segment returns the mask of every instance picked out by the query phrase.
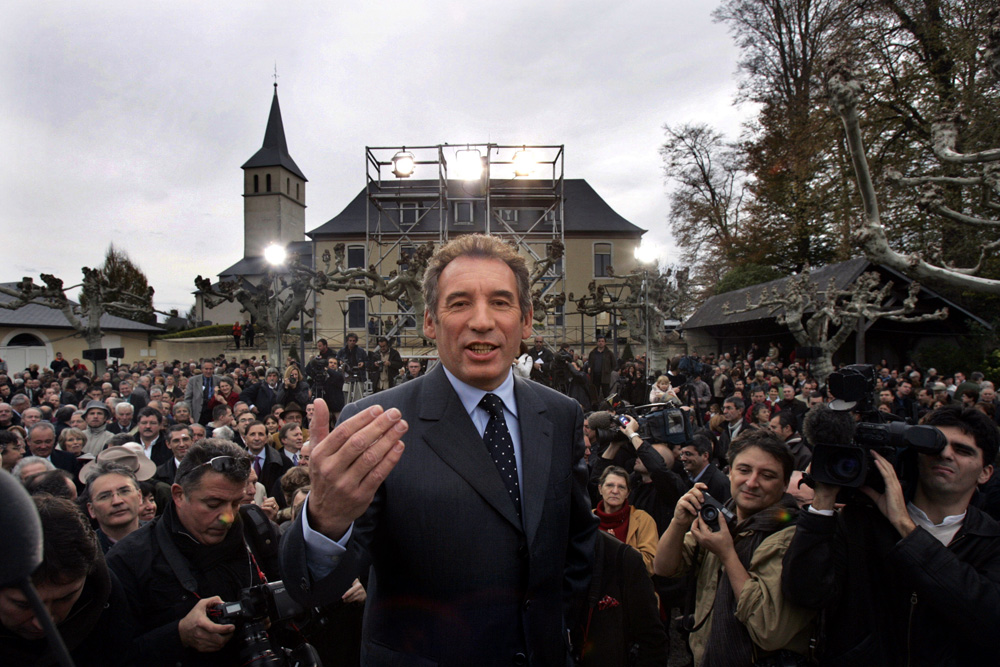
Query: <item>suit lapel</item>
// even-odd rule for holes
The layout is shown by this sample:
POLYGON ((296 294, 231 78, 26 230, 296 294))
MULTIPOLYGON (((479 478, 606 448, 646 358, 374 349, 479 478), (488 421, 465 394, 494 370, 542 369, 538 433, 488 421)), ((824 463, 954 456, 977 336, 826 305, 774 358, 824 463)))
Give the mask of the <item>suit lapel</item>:
POLYGON ((420 386, 421 394, 426 398, 420 402, 420 419, 429 422, 423 433, 423 441, 490 505, 514 526, 521 530, 521 523, 498 471, 472 421, 441 368, 435 367, 420 386))
POLYGON ((515 395, 517 403, 521 438, 522 466, 521 476, 523 480, 522 496, 524 525, 529 545, 533 543, 542 516, 551 463, 552 434, 553 430, 551 421, 544 417, 546 406, 529 382, 515 375, 515 395))

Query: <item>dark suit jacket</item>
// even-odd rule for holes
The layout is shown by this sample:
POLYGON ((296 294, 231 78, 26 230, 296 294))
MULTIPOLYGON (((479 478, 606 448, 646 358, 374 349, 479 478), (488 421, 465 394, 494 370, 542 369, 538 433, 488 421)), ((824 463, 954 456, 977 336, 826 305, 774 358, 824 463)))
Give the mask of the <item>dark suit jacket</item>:
MULTIPOLYGON (((728 453, 731 442, 730 432, 728 424, 724 424, 720 435, 718 439, 716 449, 712 459, 719 467, 724 467, 727 465, 728 453)), ((745 420, 741 420, 742 426, 737 433, 737 437, 743 432, 749 428, 757 428, 752 424, 745 420)))
MULTIPOLYGON (((706 484, 708 492, 712 497, 721 502, 725 502, 731 498, 731 489, 729 477, 713 464, 709 463, 701 478, 698 481, 706 484)), ((686 476, 683 477, 684 481, 688 489, 693 488, 693 482, 686 476)))
POLYGON ((164 463, 158 466, 157 467, 153 479, 157 481, 172 485, 176 476, 177 466, 174 457, 172 456, 164 463))
MULTIPOLYGON (((165 463, 173 458, 171 450, 167 447, 165 435, 161 434, 155 441, 152 447, 150 459, 158 466, 165 463)), ((133 441, 142 444, 141 437, 137 432, 133 438, 133 441)))
POLYGON ((371 563, 362 645, 364 665, 567 665, 567 610, 587 593, 597 526, 586 491, 587 470, 583 459, 582 413, 577 403, 539 384, 515 377, 515 390, 522 438, 523 526, 480 436, 441 367, 436 367, 426 375, 346 407, 341 421, 374 404, 399 408, 409 425, 403 457, 382 485, 367 513, 355 523, 348 549, 336 570, 321 581, 313 581, 306 566, 301 519, 284 535, 283 571, 293 596, 309 607, 337 599, 371 563))
POLYGON ((56 468, 65 470, 73 474, 74 479, 81 466, 79 461, 76 456, 68 452, 58 449, 53 449, 49 457, 50 461, 56 468))

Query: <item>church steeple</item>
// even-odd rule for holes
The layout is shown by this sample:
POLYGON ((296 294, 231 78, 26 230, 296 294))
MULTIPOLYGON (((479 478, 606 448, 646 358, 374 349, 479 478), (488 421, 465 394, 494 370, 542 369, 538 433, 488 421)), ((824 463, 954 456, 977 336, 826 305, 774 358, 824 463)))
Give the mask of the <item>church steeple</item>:
POLYGON ((278 166, 283 167, 297 176, 303 181, 308 181, 289 154, 286 141, 278 98, 277 93, 277 83, 275 83, 271 107, 262 147, 241 167, 245 169, 259 167, 267 167, 278 166))
POLYGON ((264 248, 273 243, 284 245, 305 240, 305 186, 307 179, 289 154, 277 94, 276 82, 262 147, 241 167, 244 171, 244 257, 262 256, 264 248))

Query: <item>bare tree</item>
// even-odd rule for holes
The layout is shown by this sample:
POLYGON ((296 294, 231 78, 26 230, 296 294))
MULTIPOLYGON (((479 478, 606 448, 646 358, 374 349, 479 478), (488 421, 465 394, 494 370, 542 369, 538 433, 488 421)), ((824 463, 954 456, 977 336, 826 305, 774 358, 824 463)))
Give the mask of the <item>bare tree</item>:
POLYGON ((932 313, 914 314, 919 293, 921 288, 917 282, 911 282, 907 297, 900 303, 896 303, 892 294, 893 283, 889 281, 880 287, 881 278, 877 272, 864 273, 855 283, 844 289, 837 288, 833 278, 824 292, 811 278, 807 267, 801 273, 790 278, 784 288, 776 286, 770 290, 763 288, 756 298, 748 291, 745 307, 734 310, 727 301, 722 307, 727 315, 764 309, 779 325, 788 327, 799 346, 820 348, 822 354, 810 363, 812 373, 822 384, 833 370, 832 357, 853 332, 858 331, 859 324, 869 325, 880 318, 909 323, 945 319, 949 313, 946 307, 932 313))
MULTIPOLYGON (((398 267, 384 276, 372 265, 366 268, 349 268, 347 264, 345 243, 336 243, 332 255, 326 250, 320 259, 323 268, 315 270, 293 257, 286 264, 284 271, 269 270, 262 278, 239 276, 213 286, 211 281, 199 275, 194 282, 210 308, 226 301, 240 303, 244 311, 252 315, 268 345, 269 355, 278 358, 279 339, 301 312, 313 318, 315 312, 307 306, 312 294, 326 291, 359 290, 369 298, 379 297, 396 303, 401 322, 411 317, 418 323, 417 330, 422 332, 425 304, 422 287, 423 276, 435 248, 431 241, 416 248, 412 254, 402 253, 397 263, 398 267)), ((531 275, 531 285, 536 284, 562 257, 562 244, 552 243, 547 257, 536 263, 531 275)), ((544 321, 546 310, 566 302, 563 294, 546 294, 540 289, 533 294, 536 309, 535 320, 544 321)))
POLYGON ((684 312, 688 310, 694 301, 689 288, 689 271, 685 268, 668 267, 658 271, 637 271, 617 277, 610 266, 608 272, 618 282, 599 284, 594 280, 589 283, 587 293, 578 298, 571 293, 568 300, 575 302, 578 312, 591 317, 604 313, 621 316, 630 339, 644 344, 650 356, 649 367, 653 367, 653 358, 667 358, 666 346, 678 340, 675 332, 667 333, 661 324, 664 319, 681 319, 684 312), (608 290, 613 290, 620 295, 616 301, 608 290))
MULTIPOLYGON (((88 349, 100 349, 103 333, 100 320, 103 314, 113 311, 118 314, 132 313, 137 321, 154 316, 155 311, 152 307, 153 288, 148 286, 143 294, 133 293, 109 282, 99 269, 82 267, 83 282, 66 288, 62 280, 50 274, 41 274, 42 285, 38 285, 29 277, 25 277, 12 288, 0 285, 0 292, 12 297, 12 301, 0 302, 0 307, 15 310, 30 304, 40 305, 61 311, 72 328, 86 340, 88 349), (81 287, 81 303, 76 303, 69 299, 66 291, 81 287)), ((98 374, 102 374, 107 366, 103 360, 94 363, 98 374)))
POLYGON ((274 360, 280 359, 281 338, 291 324, 301 313, 314 317, 314 310, 307 307, 311 294, 326 281, 324 274, 313 270, 301 262, 298 257, 290 257, 280 272, 276 266, 271 268, 262 276, 255 277, 257 282, 242 276, 220 282, 213 286, 211 280, 198 275, 195 280, 195 285, 201 292, 205 305, 212 308, 224 302, 239 302, 244 312, 252 317, 258 332, 267 342, 269 357, 274 360))
POLYGON ((947 175, 928 175, 905 178, 897 172, 890 173, 890 180, 900 185, 921 187, 923 191, 921 202, 925 209, 947 219, 985 232, 987 239, 981 244, 978 261, 972 266, 960 267, 925 253, 902 254, 891 248, 882 222, 876 190, 867 161, 858 112, 859 83, 847 66, 834 69, 828 83, 831 107, 842 119, 864 209, 864 217, 854 232, 854 239, 870 261, 888 266, 916 279, 984 293, 1000 294, 1000 280, 982 276, 986 262, 1000 246, 1000 216, 987 217, 958 211, 947 206, 941 187, 977 188, 983 207, 989 211, 1000 211, 1000 149, 964 153, 957 149, 958 127, 954 116, 946 115, 932 126, 933 153, 941 162, 954 168, 974 169, 977 173, 957 176, 947 175))
POLYGON ((726 271, 732 267, 733 253, 744 233, 742 209, 746 190, 742 161, 738 147, 727 141, 723 135, 704 124, 689 124, 677 127, 664 126, 667 140, 660 150, 664 163, 664 174, 674 187, 670 197, 669 221, 673 235, 683 251, 682 260, 689 266, 699 267, 696 279, 706 288, 714 286, 726 271))

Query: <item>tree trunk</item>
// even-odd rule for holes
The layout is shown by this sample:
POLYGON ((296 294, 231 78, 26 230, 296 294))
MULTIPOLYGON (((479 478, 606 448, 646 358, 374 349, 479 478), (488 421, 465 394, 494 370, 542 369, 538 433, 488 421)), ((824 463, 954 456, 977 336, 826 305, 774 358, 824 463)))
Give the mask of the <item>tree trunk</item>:
POLYGON ((810 361, 810 369, 812 374, 821 385, 825 385, 827 377, 833 372, 834 368, 832 357, 833 351, 826 350, 823 346, 821 356, 810 361))

